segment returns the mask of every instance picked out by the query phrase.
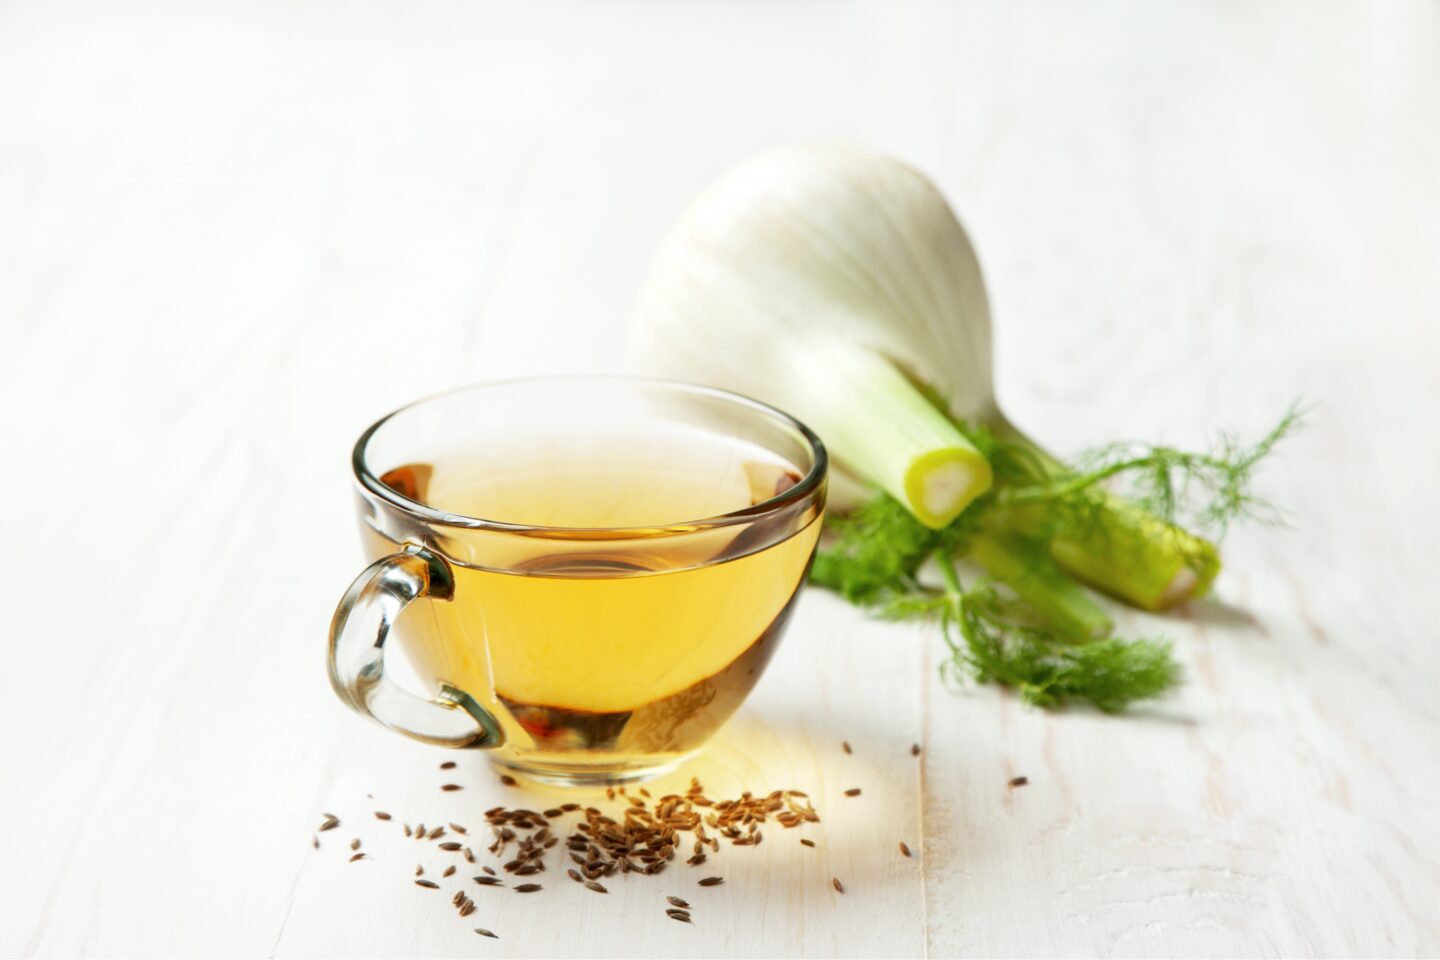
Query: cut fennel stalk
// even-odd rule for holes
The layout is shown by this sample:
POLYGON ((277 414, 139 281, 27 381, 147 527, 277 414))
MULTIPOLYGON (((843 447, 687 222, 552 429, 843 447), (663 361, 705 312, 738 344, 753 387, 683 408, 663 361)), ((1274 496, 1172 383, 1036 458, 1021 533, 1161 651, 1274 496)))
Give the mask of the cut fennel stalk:
POLYGON ((808 421, 841 466, 869 479, 907 507, 925 525, 935 530, 947 526, 972 502, 990 489, 993 478, 991 464, 970 442, 890 361, 870 350, 839 343, 797 348, 793 365, 799 387, 808 395, 808 421))

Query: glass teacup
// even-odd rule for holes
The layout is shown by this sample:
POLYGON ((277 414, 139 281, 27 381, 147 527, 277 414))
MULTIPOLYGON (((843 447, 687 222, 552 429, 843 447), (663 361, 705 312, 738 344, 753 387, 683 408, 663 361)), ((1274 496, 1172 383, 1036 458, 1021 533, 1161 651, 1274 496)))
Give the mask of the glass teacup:
POLYGON ((479 385, 423 400, 383 418, 362 434, 352 456, 363 542, 371 563, 346 593, 332 621, 329 664, 334 690, 353 708, 392 729, 432 744, 490 750, 497 765, 533 779, 564 784, 622 783, 662 774, 699 750, 756 685, 783 632, 813 557, 825 501, 827 456, 819 440, 802 424, 776 409, 723 391, 675 382, 581 376, 479 385), (391 632, 430 692, 429 699, 410 693, 385 675, 384 651, 391 632))

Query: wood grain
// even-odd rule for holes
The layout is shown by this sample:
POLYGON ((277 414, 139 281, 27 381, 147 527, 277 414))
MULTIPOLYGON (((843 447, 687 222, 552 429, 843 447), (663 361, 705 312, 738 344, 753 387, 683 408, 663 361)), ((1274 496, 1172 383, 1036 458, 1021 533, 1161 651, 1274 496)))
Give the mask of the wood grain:
POLYGON ((0 8, 0 567, 9 618, 0 711, 0 955, 645 955, 1413 955, 1440 952, 1440 712, 1434 702, 1440 515, 1433 507, 1440 297, 1440 11, 1432 4, 691 3, 367 3, 10 3, 0 8), (347 489, 347 449, 370 419, 420 394, 501 374, 622 369, 624 322, 653 247, 693 191, 730 162, 773 142, 839 137, 901 153, 940 181, 975 237, 995 302, 999 394, 1012 419, 1062 452, 1122 436, 1197 442, 1220 423, 1254 434, 1298 395, 1316 404, 1311 426, 1263 477, 1294 518, 1290 531, 1236 530, 1216 597, 1169 618, 1121 615, 1124 630, 1173 635, 1190 681, 1179 696, 1126 718, 1030 711, 996 690, 943 688, 932 630, 868 622, 827 595, 811 593, 754 700, 692 770, 718 791, 792 786, 813 792, 823 817, 810 850, 785 831, 716 858, 724 887, 631 880, 600 897, 552 875, 544 900, 473 887, 479 911, 461 922, 440 893, 409 883, 415 862, 444 867, 370 811, 438 823, 514 797, 475 757, 462 759, 463 792, 439 792, 441 752, 405 742, 346 713, 324 684, 321 640, 336 598, 360 564, 347 489), (672 892, 696 905, 693 928, 663 916, 672 892), (310 846, 322 810, 345 822, 310 846), (375 860, 347 863, 352 835, 375 860))

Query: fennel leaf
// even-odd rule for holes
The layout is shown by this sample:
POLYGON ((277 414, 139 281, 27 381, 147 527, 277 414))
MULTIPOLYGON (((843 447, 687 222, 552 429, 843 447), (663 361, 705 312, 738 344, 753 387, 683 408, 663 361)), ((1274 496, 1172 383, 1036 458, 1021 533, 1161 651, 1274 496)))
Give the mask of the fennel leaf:
POLYGON ((1222 432, 1208 451, 1187 451, 1164 445, 1135 442, 1116 442, 1079 454, 1073 470, 1055 469, 1039 461, 1019 444, 996 444, 996 451, 1007 458, 1003 473, 1013 481, 996 496, 1001 506, 1014 507, 1045 504, 1064 508, 1056 514, 1070 524, 1083 523, 1100 510, 1102 492, 1111 489, 1168 523, 1192 527, 1221 539, 1233 522, 1244 521, 1273 525, 1283 524, 1283 515, 1275 505, 1253 493, 1251 486, 1256 467, 1273 453, 1278 444, 1301 429, 1308 411, 1296 402, 1260 440, 1247 446, 1232 433, 1222 432))
POLYGON ((1076 643, 1033 621, 1023 603, 1004 601, 992 585, 983 580, 967 590, 960 585, 951 557, 966 546, 984 509, 974 505, 950 526, 938 532, 924 527, 897 501, 884 494, 848 515, 828 521, 833 541, 817 554, 811 581, 886 619, 903 620, 938 617, 951 657, 941 668, 946 679, 991 682, 1016 689, 1027 703, 1048 708, 1072 701, 1088 701, 1104 712, 1118 712, 1134 701, 1163 694, 1178 684, 1180 670, 1165 641, 1126 641, 1112 638, 1076 643), (943 589, 924 585, 917 579, 920 566, 933 555, 946 579, 943 589))
POLYGON ((942 674, 955 681, 966 675, 980 683, 993 682, 1016 689, 1025 702, 1039 707, 1054 707, 1070 701, 1087 701, 1104 713, 1119 713, 1136 701, 1161 696, 1179 685, 1182 671, 1173 656, 1170 640, 1103 638, 1076 644, 1058 642, 1052 632, 1017 620, 1012 607, 985 581, 968 590, 963 588, 949 556, 938 557, 945 578, 948 607, 941 614, 942 634, 952 656, 942 667, 942 674))
POLYGON ((962 550, 975 530, 979 512, 974 504, 948 526, 938 531, 924 526, 901 502, 884 493, 846 515, 826 517, 826 527, 833 538, 833 544, 817 553, 811 574, 812 582, 835 591, 854 604, 874 608, 914 590, 916 574, 922 563, 939 549, 962 550))

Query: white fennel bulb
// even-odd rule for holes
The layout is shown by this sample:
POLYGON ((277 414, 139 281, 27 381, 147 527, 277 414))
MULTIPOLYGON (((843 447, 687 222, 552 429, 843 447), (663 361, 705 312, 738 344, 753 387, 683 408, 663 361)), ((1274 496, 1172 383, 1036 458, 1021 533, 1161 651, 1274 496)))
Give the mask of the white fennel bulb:
POLYGON ((837 146, 777 148, 743 164, 708 187, 683 216, 655 260, 634 324, 632 342, 640 367, 648 372, 718 386, 755 397, 793 413, 818 432, 840 465, 888 491, 931 527, 944 526, 991 485, 990 466, 919 388, 920 383, 938 391, 956 414, 987 421, 995 414, 991 377, 989 308, 979 266, 968 238, 943 197, 925 177, 901 163, 858 149, 837 146))

